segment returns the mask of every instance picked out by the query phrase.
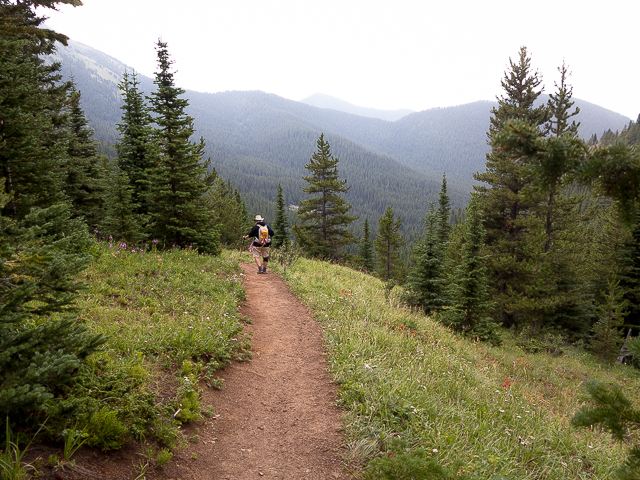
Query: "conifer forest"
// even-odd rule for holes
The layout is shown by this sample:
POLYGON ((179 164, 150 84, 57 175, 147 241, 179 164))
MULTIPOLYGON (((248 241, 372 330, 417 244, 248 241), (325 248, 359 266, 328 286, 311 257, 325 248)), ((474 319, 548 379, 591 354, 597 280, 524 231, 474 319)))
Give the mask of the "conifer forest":
MULTIPOLYGON (((247 249, 241 239, 253 225, 253 215, 264 214, 274 230, 274 257, 293 262, 298 256, 338 264, 380 279, 388 296, 395 292, 404 307, 431 317, 460 336, 479 344, 500 345, 505 335, 516 335, 522 348, 531 352, 560 350, 560 345, 572 345, 608 364, 623 363, 640 367, 640 116, 621 130, 611 127, 588 139, 580 138, 569 63, 558 66, 560 81, 545 87, 551 94, 542 98, 543 79, 532 63, 536 55, 524 46, 510 58, 501 81, 503 91, 485 119, 486 141, 485 167, 461 183, 459 166, 451 160, 425 178, 379 153, 371 156, 356 143, 328 135, 282 130, 282 136, 300 158, 291 169, 247 158, 237 185, 223 174, 229 170, 221 143, 211 147, 195 126, 194 110, 173 76, 180 59, 171 56, 171 46, 159 39, 155 47, 156 69, 151 92, 145 92, 136 72, 124 71, 117 85, 121 101, 112 144, 97 140, 81 105, 91 93, 80 90, 72 77, 65 80, 59 63, 45 60, 68 43, 64 33, 48 30, 37 7, 50 8, 75 0, 0 1, 0 426, 0 437, 9 448, 12 432, 30 432, 45 419, 53 437, 70 425, 63 418, 81 405, 61 404, 84 380, 88 363, 111 339, 88 329, 78 318, 76 303, 88 286, 80 278, 96 255, 96 240, 127 249, 154 248, 159 252, 183 249, 218 257, 225 250, 247 249), (261 171, 281 180, 275 188, 261 180, 261 171), (403 190, 419 193, 402 197, 403 190)), ((599 425, 619 439, 640 426, 640 411, 626 406, 624 392, 614 385, 591 384, 589 397, 597 406, 576 412, 576 427, 599 425)), ((630 448, 625 478, 639 478, 640 447, 630 448)))

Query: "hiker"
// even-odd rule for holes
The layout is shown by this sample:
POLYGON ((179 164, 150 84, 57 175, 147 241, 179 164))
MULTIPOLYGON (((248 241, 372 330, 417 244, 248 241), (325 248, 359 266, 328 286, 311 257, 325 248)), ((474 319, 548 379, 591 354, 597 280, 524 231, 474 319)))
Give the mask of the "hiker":
POLYGON ((265 223, 263 217, 259 214, 254 217, 255 224, 247 235, 243 236, 243 239, 253 237, 252 244, 249 249, 252 253, 255 261, 258 267, 258 274, 266 274, 270 248, 271 244, 271 238, 274 234, 274 233, 270 226, 265 223), (262 266, 260 262, 260 257, 262 257, 262 266))

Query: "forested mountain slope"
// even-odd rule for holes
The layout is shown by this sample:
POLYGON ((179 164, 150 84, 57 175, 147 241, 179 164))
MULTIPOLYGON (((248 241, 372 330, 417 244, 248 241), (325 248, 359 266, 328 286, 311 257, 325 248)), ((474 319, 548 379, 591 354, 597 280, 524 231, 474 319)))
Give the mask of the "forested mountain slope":
MULTIPOLYGON (((272 215, 277 183, 282 184, 287 203, 297 203, 305 194, 300 190, 306 183, 300 178, 307 172, 304 168, 315 148, 315 141, 322 132, 331 145, 333 154, 340 158, 340 174, 352 187, 346 199, 354 205, 354 213, 370 220, 374 229, 387 204, 402 218, 407 230, 419 230, 430 200, 435 200, 444 171, 447 175, 449 190, 454 208, 464 203, 471 188, 473 173, 484 170, 487 132, 492 102, 484 101, 453 107, 432 109, 407 115, 393 122, 310 105, 261 92, 224 92, 212 94, 187 91, 185 96, 190 100, 189 114, 194 117, 197 135, 205 138, 207 150, 218 172, 240 190, 250 211, 259 210, 267 215, 272 215)), ((126 67, 120 62, 90 47, 71 41, 69 48, 60 47, 57 56, 65 75, 72 76, 82 93, 83 106, 92 127, 108 153, 116 138, 115 124, 120 121, 120 97, 117 85, 126 67)), ((592 104, 576 100, 580 107, 581 135, 586 138, 609 129, 623 129, 630 119, 592 104)), ((154 86, 151 79, 139 76, 142 90, 149 94, 154 86)))

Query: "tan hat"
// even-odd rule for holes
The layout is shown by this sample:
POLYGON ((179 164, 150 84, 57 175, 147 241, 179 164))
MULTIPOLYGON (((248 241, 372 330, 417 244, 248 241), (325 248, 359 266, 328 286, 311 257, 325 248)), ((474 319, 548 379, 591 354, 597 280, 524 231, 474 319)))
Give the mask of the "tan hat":
POLYGON ((254 221, 259 222, 263 221, 265 219, 260 215, 259 214, 255 216, 254 221))

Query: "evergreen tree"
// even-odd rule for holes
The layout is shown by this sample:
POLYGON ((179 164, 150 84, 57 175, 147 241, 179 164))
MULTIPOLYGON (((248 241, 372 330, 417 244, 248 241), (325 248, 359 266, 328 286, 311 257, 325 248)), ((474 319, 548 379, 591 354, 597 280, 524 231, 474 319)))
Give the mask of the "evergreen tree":
POLYGON ((566 133, 574 136, 578 136, 578 129, 581 123, 573 121, 569 124, 569 120, 581 111, 577 106, 571 113, 570 110, 575 103, 572 99, 573 87, 567 84, 568 77, 572 74, 568 70, 564 60, 563 65, 557 68, 560 74, 560 84, 553 82, 558 92, 550 95, 547 105, 549 112, 552 116, 549 120, 547 128, 551 135, 557 138, 566 133))
POLYGON ((597 357, 606 362, 613 363, 619 355, 624 339, 622 330, 627 304, 623 297, 623 292, 619 285, 619 281, 614 279, 610 279, 606 292, 603 292, 604 301, 597 308, 596 313, 598 320, 593 327, 593 337, 590 342, 589 348, 597 357))
POLYGON ((35 6, 54 8, 59 3, 77 3, 73 1, 34 1, 27 2, 0 2, 0 158, 0 424, 10 415, 10 421, 24 424, 36 418, 35 412, 42 412, 50 400, 61 395, 62 388, 72 383, 82 361, 105 340, 89 333, 74 315, 74 299, 85 286, 76 277, 91 261, 87 253, 91 244, 85 223, 72 215, 64 193, 64 181, 70 161, 68 148, 73 136, 65 110, 70 83, 60 83, 59 64, 45 65, 42 56, 53 53, 56 40, 66 44, 66 37, 41 26, 45 18, 36 16, 35 6))
POLYGON ((444 293, 444 280, 443 276, 444 256, 444 246, 448 241, 448 234, 445 243, 442 243, 440 223, 442 219, 440 209, 436 212, 432 202, 430 210, 425 217, 425 232, 423 238, 414 245, 413 254, 415 260, 414 267, 410 270, 405 288, 406 295, 405 300, 410 305, 421 308, 427 314, 441 310, 447 303, 444 293))
POLYGON ((329 143, 323 139, 325 134, 321 134, 317 142, 317 150, 312 156, 305 168, 310 171, 311 175, 302 178, 310 184, 302 189, 305 193, 318 196, 300 201, 297 216, 302 224, 294 224, 293 231, 296 241, 310 256, 325 259, 338 260, 342 257, 344 248, 355 242, 356 238, 353 234, 347 231, 347 226, 359 217, 348 215, 351 207, 340 194, 348 192, 349 188, 345 186, 347 181, 338 179, 338 171, 337 166, 339 159, 331 154, 329 143))
MULTIPOLYGON (((548 103, 548 108, 552 118, 548 121, 547 129, 554 137, 558 138, 564 135, 569 135, 574 138, 578 136, 578 130, 580 123, 574 121, 570 124, 568 123, 570 118, 578 114, 580 110, 576 107, 574 111, 570 112, 571 107, 576 103, 572 99, 573 87, 567 84, 567 77, 571 74, 566 71, 568 70, 564 61, 562 67, 557 68, 561 75, 560 85, 555 83, 557 90, 557 94, 551 94, 548 103)), ((547 236, 545 246, 545 252, 550 251, 553 233, 554 211, 554 201, 558 195, 562 185, 561 182, 562 176, 555 177, 547 187, 548 193, 548 198, 546 208, 546 213, 545 228, 547 236)))
POLYGON ((370 227, 367 218, 365 218, 363 228, 363 236, 360 242, 357 255, 358 261, 358 266, 368 273, 374 272, 375 266, 375 262, 374 249, 371 237, 370 227))
POLYGON ((439 199, 437 213, 437 232, 438 242, 440 243, 442 251, 445 251, 451 232, 451 210, 450 201, 447 190, 446 174, 443 174, 443 178, 439 199))
POLYGON ((70 90, 67 108, 68 112, 67 117, 68 126, 67 135, 67 158, 65 186, 65 192, 72 205, 72 214, 76 217, 83 217, 90 230, 94 230, 104 216, 105 200, 107 185, 107 178, 110 167, 108 159, 98 153, 97 143, 93 138, 93 130, 89 128, 83 111, 80 105, 81 99, 81 92, 76 90, 75 86, 72 82, 70 90))
POLYGON ((620 279, 620 285, 624 291, 623 295, 626 303, 628 311, 625 317, 625 322, 628 327, 640 327, 640 209, 638 212, 637 221, 632 227, 626 237, 626 244, 621 248, 620 255, 618 260, 620 269, 619 275, 614 278, 620 279))
POLYGON ((490 284, 497 303, 497 314, 503 325, 508 327, 521 323, 530 305, 517 301, 524 298, 525 288, 533 281, 531 264, 538 260, 531 255, 539 255, 541 250, 530 242, 539 241, 542 225, 531 213, 540 202, 542 197, 536 190, 530 189, 534 179, 527 172, 520 156, 507 152, 495 144, 496 137, 507 125, 509 121, 518 120, 526 122, 539 132, 550 117, 545 104, 535 108, 535 102, 542 92, 541 81, 538 72, 532 72, 530 59, 527 55, 526 47, 521 47, 518 62, 510 61, 510 71, 505 73, 502 85, 506 95, 498 98, 498 108, 493 107, 488 136, 488 143, 492 149, 487 155, 486 172, 473 175, 475 179, 487 185, 474 187, 479 194, 479 207, 482 211, 490 256, 489 269, 490 284))
POLYGON ((242 235, 251 228, 252 224, 244 202, 238 190, 233 188, 230 182, 217 175, 217 173, 214 168, 208 176, 207 182, 211 185, 204 197, 204 202, 207 210, 211 212, 216 226, 220 232, 220 241, 225 245, 232 248, 240 248, 242 244, 242 235))
MULTIPOLYGON (((571 420, 572 425, 593 430, 594 426, 599 427, 611 434, 616 441, 621 442, 628 438, 628 431, 637 431, 640 427, 640 412, 625 395, 619 386, 603 382, 591 381, 587 383, 587 391, 596 406, 584 406, 571 420)), ((640 446, 635 439, 634 445, 630 448, 628 457, 624 464, 614 473, 616 480, 637 480, 640 476, 640 446)))
POLYGON ((193 118, 184 113, 189 101, 180 97, 185 91, 174 86, 174 76, 166 44, 159 40, 157 44, 158 66, 154 82, 158 90, 153 92, 150 99, 157 127, 154 133, 160 150, 157 164, 150 170, 149 181, 150 216, 151 220, 150 228, 153 237, 164 240, 165 244, 180 246, 195 245, 204 251, 216 254, 220 252, 219 232, 213 223, 212 212, 207 211, 203 196, 209 188, 205 178, 211 160, 202 161, 205 144, 202 137, 198 143, 193 143, 189 140, 194 133, 193 118))
POLYGON ((485 233, 477 194, 473 194, 467 209, 467 216, 463 229, 463 239, 462 254, 460 264, 455 267, 450 284, 448 295, 454 303, 444 314, 443 321, 468 335, 496 344, 500 344, 500 339, 497 326, 489 316, 491 305, 487 281, 487 269, 485 265, 488 256, 484 254, 484 245, 485 233))
POLYGON ((404 266, 399 256, 400 249, 406 242, 400 232, 402 222, 400 216, 396 219, 392 208, 388 205, 385 213, 379 220, 379 230, 375 237, 374 244, 378 265, 377 273, 379 277, 385 281, 393 280, 403 282, 405 273, 404 266))
POLYGON ((503 322, 506 314, 511 321, 507 326, 529 327, 534 334, 548 327, 559 327, 578 335, 586 335, 593 317, 591 292, 586 280, 588 271, 588 241, 578 199, 559 196, 553 207, 553 225, 551 241, 547 251, 548 235, 545 227, 548 203, 544 194, 553 183, 552 178, 569 163, 580 162, 584 151, 584 142, 569 135, 559 137, 544 138, 538 128, 524 122, 514 121, 494 137, 494 147, 503 155, 517 158, 524 165, 523 176, 531 178, 521 198, 529 201, 528 209, 507 228, 521 227, 510 246, 508 241, 510 234, 489 246, 492 256, 489 263, 492 281, 505 289, 498 289, 495 296, 503 322), (552 164, 556 167, 545 174, 540 174, 545 164, 552 164), (496 259, 495 254, 503 255, 496 259))
POLYGON ((107 195, 105 217, 100 226, 100 230, 104 236, 111 236, 118 241, 123 240, 127 243, 135 243, 144 239, 144 235, 139 221, 140 217, 135 213, 137 206, 133 200, 133 188, 126 173, 116 166, 112 171, 110 184, 107 195))
POLYGON ((119 135, 116 145, 119 167, 128 177, 133 187, 132 194, 132 200, 136 205, 136 213, 142 215, 141 221, 149 212, 149 175, 157 159, 157 146, 154 141, 153 135, 152 120, 142 92, 138 89, 139 83, 135 72, 130 74, 125 71, 122 81, 118 85, 123 96, 122 115, 122 122, 116 125, 119 135))
POLYGON ((290 242, 288 221, 287 219, 285 201, 281 184, 278 184, 276 199, 276 213, 273 225, 275 234, 272 243, 273 247, 278 248, 283 246, 287 249, 290 242))
POLYGON ((10 200, 4 205, 2 213, 16 219, 24 218, 35 207, 45 208, 65 200, 64 181, 67 156, 64 123, 64 107, 71 84, 62 82, 58 64, 45 65, 43 57, 54 52, 56 40, 66 43, 66 37, 47 29, 41 28, 44 18, 36 16, 30 5, 41 2, 15 3, 1 2, 0 7, 0 73, 0 110, 2 118, 0 122, 0 176, 6 193, 10 195, 10 200))

